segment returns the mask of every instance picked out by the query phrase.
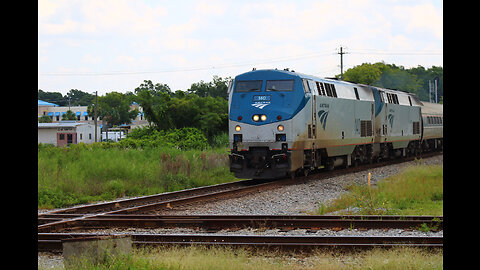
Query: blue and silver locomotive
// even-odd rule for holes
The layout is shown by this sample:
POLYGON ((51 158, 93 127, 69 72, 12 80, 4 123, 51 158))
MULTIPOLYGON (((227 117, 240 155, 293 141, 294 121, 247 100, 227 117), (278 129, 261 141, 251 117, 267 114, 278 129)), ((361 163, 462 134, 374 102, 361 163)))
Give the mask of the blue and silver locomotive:
POLYGON ((421 151, 436 148, 441 148, 443 143, 443 105, 422 102, 414 95, 409 93, 331 79, 320 78, 291 71, 290 70, 254 70, 236 76, 229 87, 229 110, 230 170, 235 173, 236 177, 260 179, 293 176, 297 173, 306 174, 313 170, 320 168, 332 169, 340 166, 344 167, 383 159, 417 154, 421 151))

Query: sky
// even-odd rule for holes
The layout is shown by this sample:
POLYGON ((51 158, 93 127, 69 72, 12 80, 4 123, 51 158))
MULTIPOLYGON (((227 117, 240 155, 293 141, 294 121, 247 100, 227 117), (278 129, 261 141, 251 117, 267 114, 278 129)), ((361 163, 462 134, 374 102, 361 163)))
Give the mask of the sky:
POLYGON ((255 69, 286 69, 321 77, 332 77, 340 73, 340 47, 347 53, 343 55, 343 71, 364 63, 384 62, 407 68, 422 66, 426 68, 433 66, 443 66, 443 2, 431 0, 329 0, 322 1, 294 0, 214 0, 202 1, 178 0, 174 1, 160 0, 38 0, 38 88, 44 91, 66 93, 73 89, 101 95, 112 91, 121 92, 133 91, 145 80, 168 85, 172 91, 189 89, 192 83, 212 81, 214 75, 227 78, 255 69))

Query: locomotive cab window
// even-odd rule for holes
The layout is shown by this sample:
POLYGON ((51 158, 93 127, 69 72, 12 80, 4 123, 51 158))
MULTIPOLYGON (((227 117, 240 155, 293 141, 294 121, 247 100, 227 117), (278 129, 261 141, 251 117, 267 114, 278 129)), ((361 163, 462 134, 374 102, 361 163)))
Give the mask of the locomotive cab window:
POLYGON ((353 89, 354 89, 355 96, 357 100, 360 100, 357 88, 354 87, 353 89))
POLYGON ((318 93, 318 91, 317 86, 315 82, 311 80, 308 80, 309 87, 312 92, 312 93, 317 95, 318 93))
POLYGON ((262 80, 253 80, 251 81, 240 81, 236 82, 235 87, 235 92, 258 92, 261 90, 262 84, 262 80))
POLYGON ((310 93, 310 90, 307 80, 303 79, 302 82, 303 80, 304 92, 306 93, 310 93))
POLYGON ((293 91, 294 89, 294 80, 267 80, 266 85, 266 91, 293 91))

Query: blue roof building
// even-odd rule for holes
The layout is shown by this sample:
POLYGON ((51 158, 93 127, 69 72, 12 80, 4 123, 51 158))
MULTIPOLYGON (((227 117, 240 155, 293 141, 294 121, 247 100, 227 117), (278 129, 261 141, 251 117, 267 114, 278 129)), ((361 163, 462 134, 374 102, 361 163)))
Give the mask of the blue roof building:
POLYGON ((58 107, 59 105, 52 103, 40 100, 38 100, 38 106, 51 106, 58 107))

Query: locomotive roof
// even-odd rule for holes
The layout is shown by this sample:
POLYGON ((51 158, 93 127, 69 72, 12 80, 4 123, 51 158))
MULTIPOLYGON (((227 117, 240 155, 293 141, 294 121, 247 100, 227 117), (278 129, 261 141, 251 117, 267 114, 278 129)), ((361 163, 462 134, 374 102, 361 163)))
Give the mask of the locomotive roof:
POLYGON ((297 72, 293 70, 266 69, 256 69, 251 71, 240 74, 238 76, 246 75, 252 73, 260 72, 265 71, 272 71, 290 75, 296 76, 307 79, 319 81, 325 81, 331 83, 348 85, 349 86, 353 86, 374 87, 378 89, 386 92, 416 96, 414 93, 409 92, 396 89, 391 89, 380 87, 362 84, 350 82, 342 80, 331 78, 320 77, 303 73, 297 72))

